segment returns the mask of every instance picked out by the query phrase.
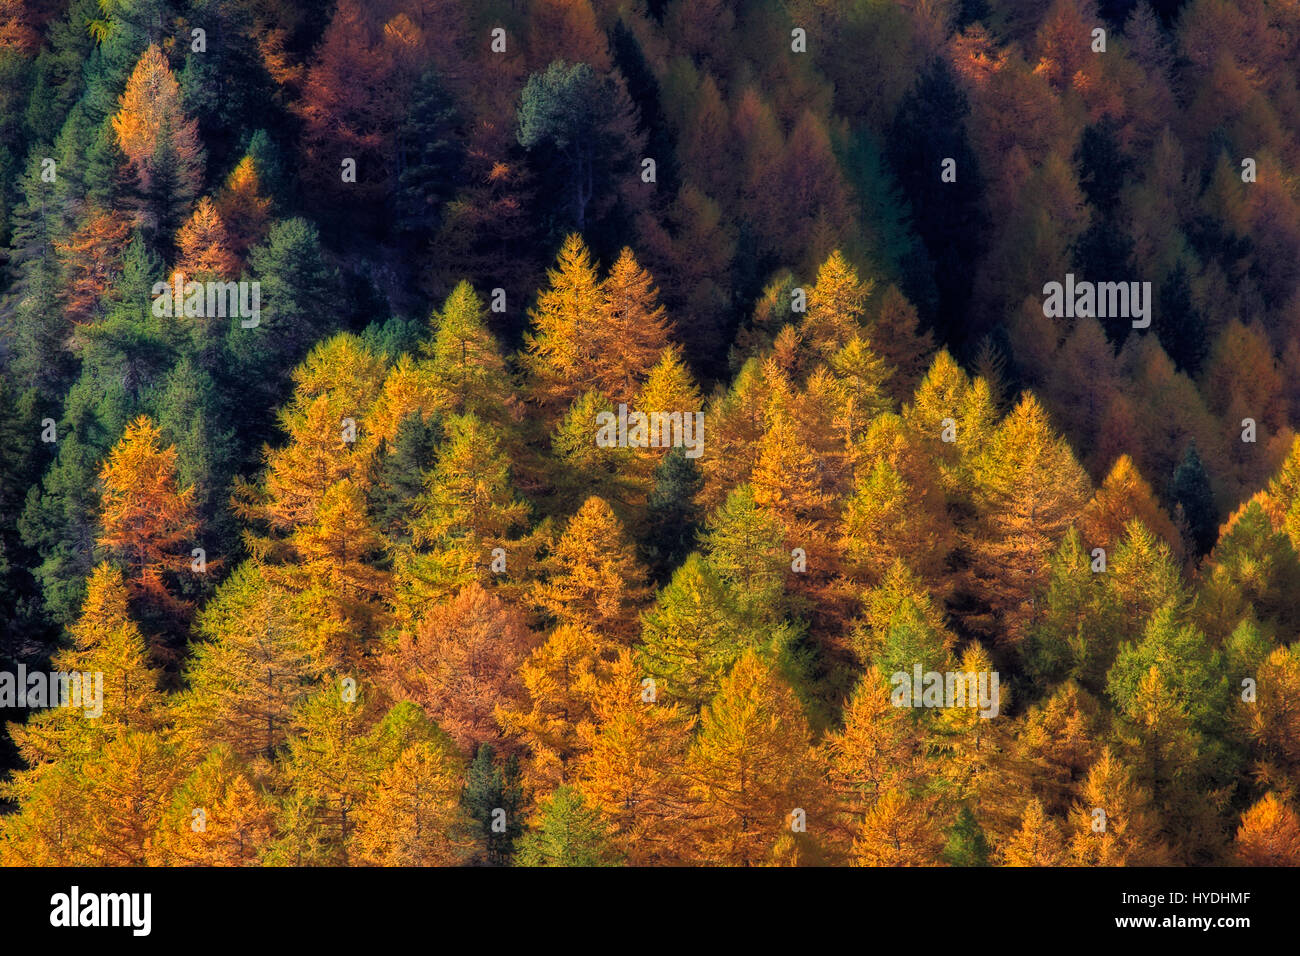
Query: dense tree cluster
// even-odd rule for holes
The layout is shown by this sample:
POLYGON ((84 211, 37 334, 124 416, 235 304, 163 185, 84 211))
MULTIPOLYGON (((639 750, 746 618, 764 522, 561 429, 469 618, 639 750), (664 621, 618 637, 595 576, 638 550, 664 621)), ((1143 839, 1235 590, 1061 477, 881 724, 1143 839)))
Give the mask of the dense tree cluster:
POLYGON ((312 0, 0 0, 0 515, 0 666, 103 674, 103 711, 10 709, 0 748, 0 863, 138 865, 985 865, 1300 864, 1300 438, 1300 192, 1299 12, 1264 0, 826 3, 809 0, 312 0), (1042 285, 1070 274, 1089 281, 1150 282, 1153 322, 1045 316, 1042 285), (598 415, 632 409, 704 416, 703 449, 597 442, 598 415), (998 705, 899 706, 897 673, 998 674, 998 705), (255 316, 184 308, 187 283, 256 283, 255 316))

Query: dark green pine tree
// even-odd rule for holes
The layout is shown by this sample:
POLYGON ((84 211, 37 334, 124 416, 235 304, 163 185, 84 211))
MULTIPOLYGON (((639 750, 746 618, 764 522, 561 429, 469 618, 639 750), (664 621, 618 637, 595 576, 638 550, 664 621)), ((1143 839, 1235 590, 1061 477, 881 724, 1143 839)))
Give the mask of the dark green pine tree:
POLYGON ((435 71, 429 69, 419 79, 413 91, 409 110, 397 134, 397 185, 393 195, 398 231, 405 235, 416 234, 428 237, 436 233, 441 221, 442 208, 454 195, 465 159, 465 146, 457 134, 458 118, 454 102, 435 71))
POLYGON ((240 318, 230 318, 225 337, 229 359, 222 364, 226 377, 218 380, 224 394, 239 394, 242 426, 239 433, 249 451, 273 439, 271 411, 286 400, 291 389, 289 373, 306 355, 313 344, 342 326, 338 272, 327 262, 316 226, 303 219, 295 218, 274 224, 265 241, 250 252, 251 277, 260 284, 260 315, 255 326, 245 327, 240 318))
MULTIPOLYGON (((21 513, 27 492, 40 478, 39 468, 48 463, 48 454, 42 454, 44 446, 32 437, 39 434, 39 421, 36 411, 39 395, 33 388, 19 393, 15 378, 0 366, 0 515, 16 516, 21 513)), ((41 623, 31 619, 33 606, 40 606, 29 569, 39 558, 24 546, 15 520, 0 521, 0 661, 12 660, 19 645, 40 638, 41 623)))
POLYGON ((10 247, 6 251, 8 261, 6 271, 18 279, 20 289, 27 275, 41 262, 51 265, 55 257, 52 242, 64 236, 71 228, 71 222, 65 217, 59 194, 58 183, 48 183, 42 175, 45 170, 38 150, 34 150, 19 179, 21 194, 8 218, 11 235, 10 247))
POLYGON ((58 420, 56 442, 40 445, 57 456, 39 485, 30 487, 18 527, 25 545, 42 558, 34 573, 41 587, 47 615, 58 624, 66 624, 73 620, 81 605, 85 581, 94 563, 99 504, 97 488, 100 463, 124 430, 133 408, 120 377, 100 375, 88 367, 69 393, 63 416, 58 420))
POLYGON ((1166 352, 1181 371, 1194 378, 1199 372, 1209 348, 1204 318, 1193 302, 1186 266, 1181 258, 1160 286, 1157 302, 1158 321, 1154 323, 1159 339, 1166 352))
POLYGON ((934 281, 938 291, 936 325, 955 342, 965 334, 977 337, 982 330, 968 328, 968 307, 976 257, 980 252, 983 218, 981 211, 982 176, 965 131, 969 105, 950 68, 939 58, 935 58, 900 104, 890 133, 888 158, 903 193, 912 209, 914 226, 925 245, 933 265, 934 281), (955 183, 939 183, 941 164, 946 157, 956 160, 958 175, 955 183))
POLYGON ((376 321, 370 323, 361 333, 361 338, 367 349, 377 356, 381 356, 391 363, 395 363, 406 353, 416 354, 428 329, 426 323, 415 319, 403 318, 399 316, 390 316, 382 322, 376 321))
POLYGON ((163 264, 136 232, 123 255, 123 273, 109 291, 107 316, 98 323, 81 327, 78 331, 83 367, 94 368, 100 376, 118 378, 132 402, 141 401, 162 382, 175 360, 176 353, 188 351, 190 330, 196 320, 174 322, 162 327, 152 315, 152 286, 163 274, 163 264))
POLYGON ((59 276, 56 262, 41 258, 33 261, 17 303, 13 347, 12 364, 6 373, 11 373, 23 386, 35 389, 47 409, 57 409, 60 401, 77 374, 74 358, 65 347, 69 331, 69 324, 63 313, 58 297, 59 276))
POLYGON ((485 744, 480 746, 468 770, 462 803, 472 822, 471 831, 479 849, 474 861, 481 865, 499 866, 508 865, 514 857, 517 842, 524 831, 522 811, 525 802, 517 758, 512 755, 498 766, 493 747, 485 744))
POLYGON ((944 860, 951 866, 968 867, 989 866, 990 847, 981 826, 969 807, 963 806, 956 821, 948 830, 947 841, 943 853, 944 860))
POLYGON ((45 29, 44 44, 34 60, 31 93, 27 101, 26 120, 32 142, 53 142, 85 89, 85 71, 97 48, 97 42, 85 25, 99 15, 99 0, 70 0, 66 14, 51 21, 45 29))
POLYGON ((624 87, 585 63, 569 64, 557 60, 527 79, 517 109, 517 137, 540 181, 556 186, 539 196, 539 207, 555 240, 573 230, 583 234, 599 253, 606 244, 601 240, 621 234, 617 231, 620 187, 636 174, 636 162, 644 147, 644 135, 636 129, 636 109, 624 87))
POLYGON ((271 200, 272 210, 292 204, 295 186, 286 170, 281 148, 265 129, 257 129, 247 137, 243 152, 252 157, 259 177, 262 194, 271 200))
POLYGON ((619 865, 618 854, 609 843, 607 826, 598 810, 585 804, 581 794, 571 786, 560 786, 542 805, 536 825, 522 838, 515 865, 537 867, 586 867, 619 865))
POLYGON ((419 411, 408 413, 400 422, 394 441, 382 449, 374 480, 368 492, 369 505, 377 527, 393 542, 407 542, 411 539, 410 527, 414 504, 424 494, 426 473, 436 462, 438 437, 442 431, 438 418, 425 419, 419 411))
MULTIPOLYGON (((1115 122, 1109 116, 1085 128, 1074 158, 1079 168, 1080 187, 1093 210, 1092 220, 1088 228, 1077 240, 1074 251, 1075 261, 1082 278, 1092 282, 1123 281, 1132 271, 1133 243, 1121 217, 1119 197, 1133 162, 1120 148, 1115 122)), ((1118 348, 1131 331, 1131 320, 1123 316, 1109 316, 1101 320, 1110 341, 1118 348)))
POLYGON ((254 27, 240 6, 221 0, 191 0, 184 33, 187 53, 178 79, 187 111, 196 118, 213 169, 224 170, 231 168, 243 154, 239 150, 241 134, 249 117, 258 116, 260 121, 283 127, 288 119, 275 92, 275 84, 266 69, 254 38, 248 33, 254 27), (204 29, 204 49, 196 52, 190 28, 204 29))
MULTIPOLYGON (((223 413, 221 397, 212 376, 186 357, 170 371, 150 398, 150 411, 161 431, 164 443, 176 446, 179 485, 195 487, 195 502, 204 536, 200 543, 210 558, 237 553, 240 528, 227 506, 236 466, 239 445, 234 428, 225 426, 225 422, 238 420, 223 413)), ((197 593, 215 583, 215 575, 201 576, 181 576, 187 587, 197 593)))
POLYGON ((659 84, 635 35, 621 17, 613 30, 611 47, 615 66, 625 79, 628 93, 638 110, 640 129, 646 133, 646 154, 656 159, 656 173, 658 188, 665 195, 676 195, 679 183, 674 134, 662 111, 659 84))
POLYGON ((173 144, 173 134, 168 122, 164 119, 158 137, 147 180, 141 184, 137 199, 142 211, 142 231, 151 248, 169 260, 173 257, 175 236, 187 216, 194 198, 192 190, 186 186, 180 169, 179 158, 173 144))
POLYGON ((655 469, 653 490, 648 503, 648 532, 643 542, 643 557, 659 582, 666 581, 694 547, 698 527, 699 509, 694 500, 703 486, 703 476, 695 461, 686 457, 683 448, 670 449, 655 469))
POLYGON ((105 120, 96 130, 85 155, 84 189, 87 200, 103 208, 114 208, 125 202, 135 187, 134 179, 127 173, 128 167, 109 120, 105 120))
POLYGON ((1170 499, 1175 505, 1181 518, 1189 544, 1196 555, 1204 555, 1212 548, 1217 538, 1218 524, 1218 511, 1214 501, 1208 475, 1193 441, 1173 474, 1169 492, 1170 499))

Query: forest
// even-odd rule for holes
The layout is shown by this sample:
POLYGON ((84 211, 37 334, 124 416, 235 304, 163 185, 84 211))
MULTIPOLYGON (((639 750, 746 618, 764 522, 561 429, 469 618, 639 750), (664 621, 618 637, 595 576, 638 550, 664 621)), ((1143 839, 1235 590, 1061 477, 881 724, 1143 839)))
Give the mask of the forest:
POLYGON ((1275 0, 0 0, 0 866, 1300 866, 1300 9, 1275 0), (1075 307, 1076 283, 1110 291, 1110 307, 1075 307))

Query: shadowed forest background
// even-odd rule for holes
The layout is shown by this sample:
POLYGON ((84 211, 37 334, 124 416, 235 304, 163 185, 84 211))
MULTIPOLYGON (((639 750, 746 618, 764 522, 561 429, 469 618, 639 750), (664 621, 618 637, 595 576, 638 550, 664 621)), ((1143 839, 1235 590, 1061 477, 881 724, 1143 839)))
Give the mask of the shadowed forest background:
POLYGON ((139 865, 959 865, 1300 864, 1300 298, 1300 6, 1259 0, 1056 0, 338 0, 0 0, 0 669, 102 671, 104 716, 66 709, 0 711, 0 863, 139 865), (618 407, 705 413, 704 453, 597 446, 594 416, 618 407), (1152 322, 1044 317, 1042 286, 1065 278, 1152 283, 1152 322), (1001 709, 892 707, 889 675, 914 668, 1000 673, 1001 709), (259 320, 158 314, 153 288, 174 280, 259 282, 259 320))

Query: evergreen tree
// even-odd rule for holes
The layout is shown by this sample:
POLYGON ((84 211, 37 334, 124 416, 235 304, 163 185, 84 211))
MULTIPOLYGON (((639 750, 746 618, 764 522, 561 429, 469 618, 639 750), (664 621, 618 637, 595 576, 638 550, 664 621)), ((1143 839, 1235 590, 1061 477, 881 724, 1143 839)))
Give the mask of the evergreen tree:
POLYGON ((409 542, 412 535, 411 524, 414 517, 414 503, 424 490, 427 472, 436 461, 438 437, 442 429, 437 421, 428 421, 417 411, 408 413, 401 419, 395 439, 381 449, 374 479, 367 491, 370 510, 376 526, 391 542, 400 544, 409 542))
POLYGON ((913 211, 914 223, 933 264, 934 283, 938 290, 936 324, 942 331, 961 334, 960 320, 968 300, 982 217, 979 211, 982 182, 978 161, 966 138, 966 119, 970 107, 946 62, 937 57, 924 69, 915 86, 899 104, 889 139, 891 167, 913 211), (936 183, 943 159, 954 158, 958 172, 956 183, 936 183))
POLYGON ((649 500, 647 516, 649 527, 644 548, 647 564, 661 581, 677 567, 694 546, 698 525, 699 509, 694 500, 704 485, 699 466, 679 448, 675 448, 662 458, 655 470, 655 484, 649 500))
POLYGON ((494 749, 485 743, 480 746, 468 770, 461 802, 471 820, 471 832, 478 847, 475 860, 484 865, 499 866, 508 864, 514 856, 517 843, 525 828, 522 813, 525 802, 517 759, 513 755, 500 764, 496 761, 494 749))
POLYGON ((411 93, 408 110, 396 136, 398 156, 397 181, 393 196, 399 229, 429 236, 436 233, 440 223, 443 205, 451 199, 464 161, 465 148, 457 132, 459 119, 454 102, 436 70, 428 70, 420 76, 411 93))
POLYGON ((1193 441, 1189 446, 1173 475, 1169 490, 1169 496, 1178 510, 1185 525, 1189 549, 1196 556, 1204 555, 1210 550, 1218 536, 1218 512, 1210 485, 1209 476, 1193 441))

